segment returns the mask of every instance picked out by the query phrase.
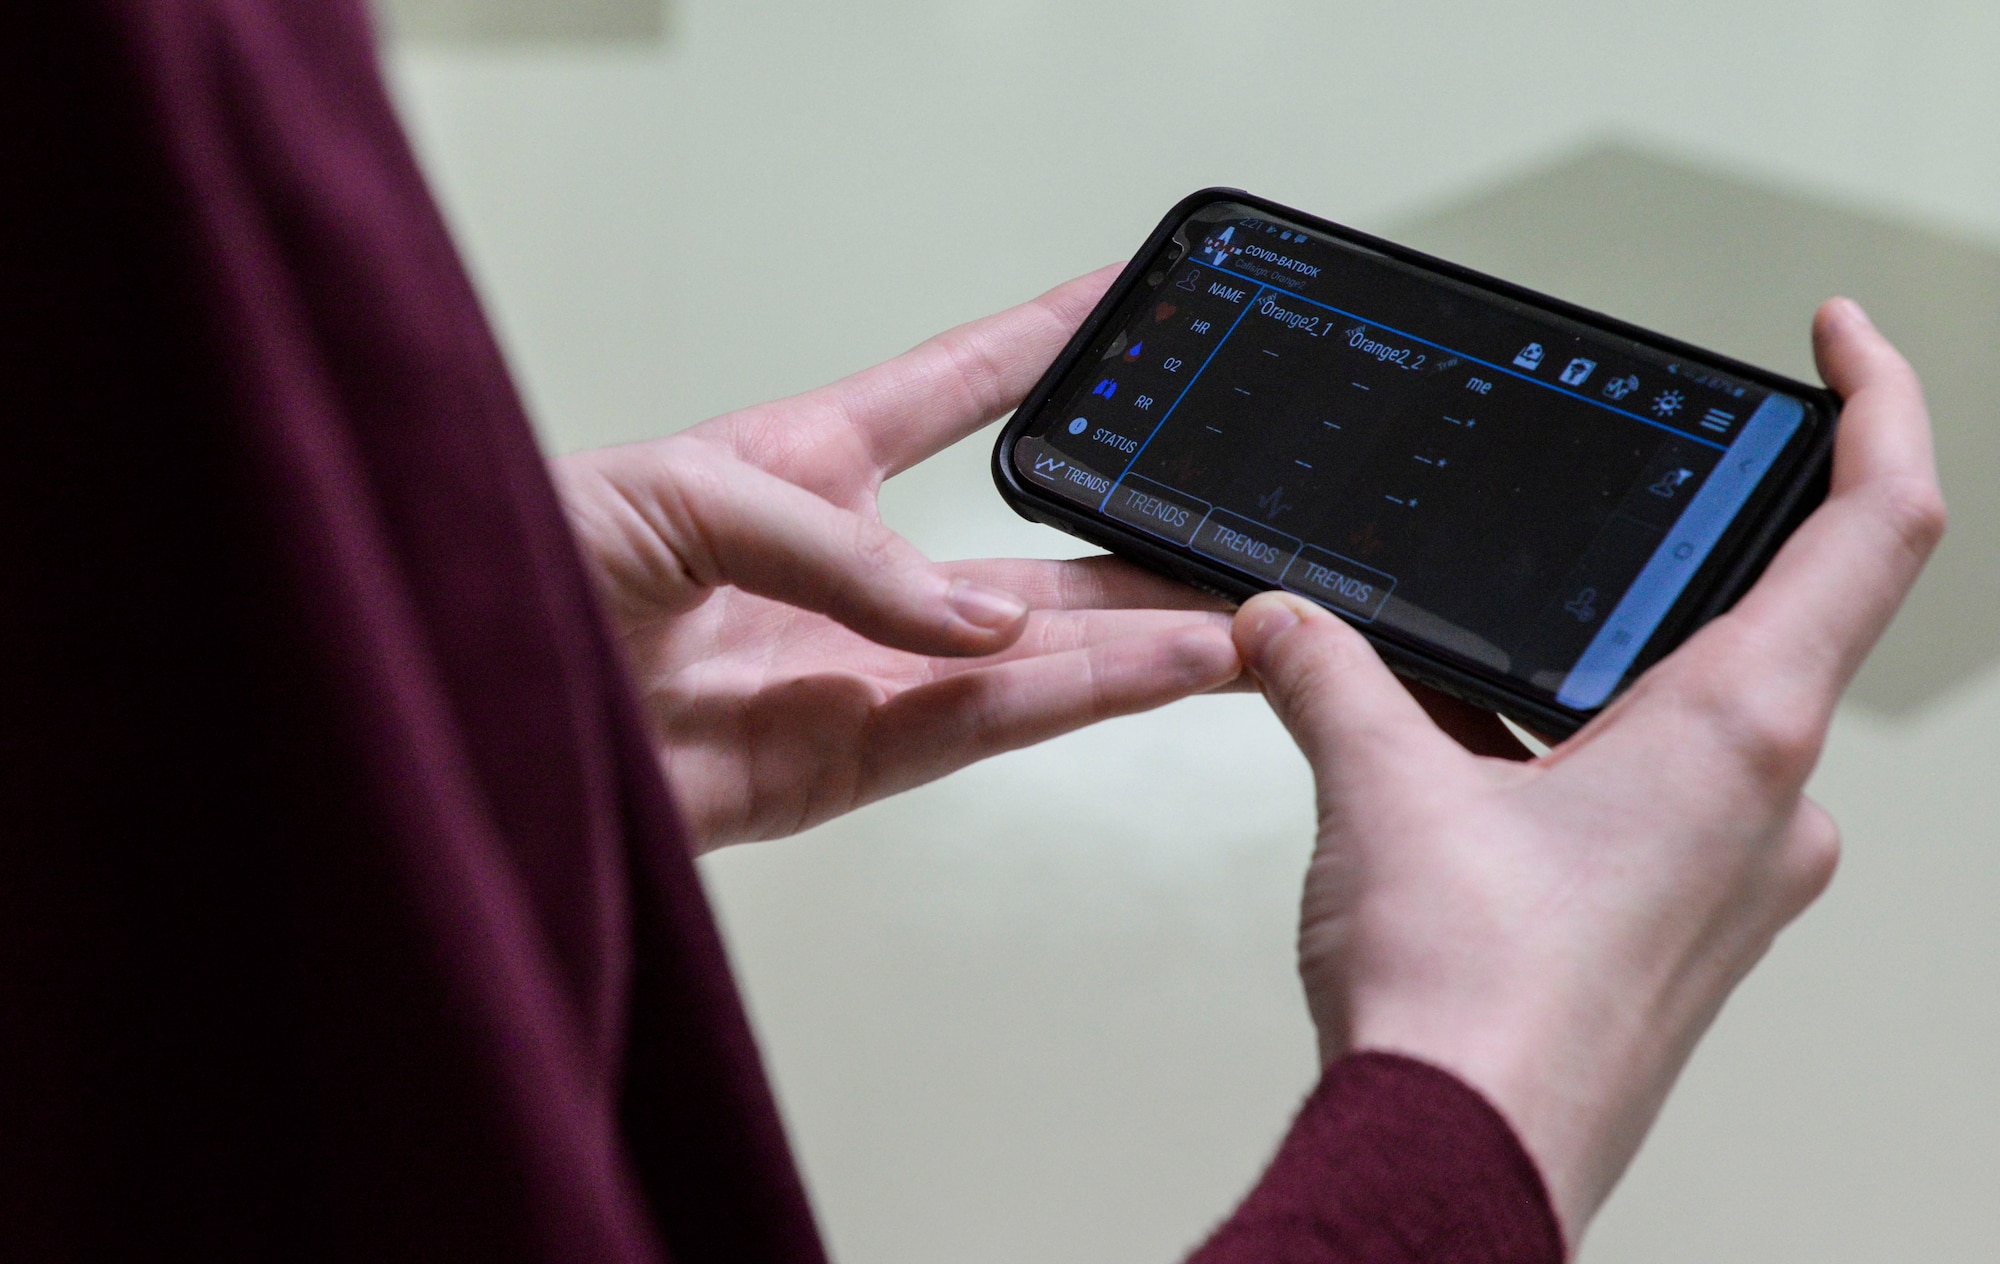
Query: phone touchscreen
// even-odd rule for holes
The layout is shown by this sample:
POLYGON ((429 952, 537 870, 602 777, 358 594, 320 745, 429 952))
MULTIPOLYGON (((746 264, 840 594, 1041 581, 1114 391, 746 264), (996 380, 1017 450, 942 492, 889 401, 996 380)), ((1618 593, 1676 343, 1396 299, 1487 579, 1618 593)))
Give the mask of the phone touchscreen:
POLYGON ((1600 707, 1618 690, 1703 566, 1821 418, 1804 400, 1233 202, 1195 210, 1139 288, 1015 443, 1012 458, 1020 479, 1266 587, 1287 588, 1367 625, 1580 712, 1600 707))

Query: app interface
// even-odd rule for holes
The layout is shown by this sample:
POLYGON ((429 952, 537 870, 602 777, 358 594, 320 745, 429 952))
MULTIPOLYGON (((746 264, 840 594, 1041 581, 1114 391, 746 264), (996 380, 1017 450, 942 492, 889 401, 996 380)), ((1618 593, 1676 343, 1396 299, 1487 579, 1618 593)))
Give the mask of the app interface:
POLYGON ((1015 445, 1013 460, 1023 481, 1076 501, 1202 558, 1518 681, 1566 706, 1589 711, 1613 696, 1664 617, 1807 419, 1801 400, 1525 306, 1233 203, 1199 210, 1178 235, 1186 256, 1136 300, 1108 341, 1015 445))

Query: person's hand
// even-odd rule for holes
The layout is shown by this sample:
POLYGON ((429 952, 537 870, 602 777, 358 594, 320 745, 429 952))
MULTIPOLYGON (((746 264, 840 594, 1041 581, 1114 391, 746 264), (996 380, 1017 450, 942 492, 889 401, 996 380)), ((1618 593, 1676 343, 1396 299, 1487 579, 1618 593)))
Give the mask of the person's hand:
POLYGON ((1240 672, 1222 603, 1107 557, 1068 562, 1014 560, 934 564, 880 523, 876 495, 883 481, 1014 409, 1116 273, 1108 268, 1012 310, 943 334, 895 360, 804 396, 727 415, 665 439, 560 459, 555 471, 566 509, 622 635, 666 772, 701 847, 791 833, 1001 751, 1226 684, 1240 672))
POLYGON ((1818 313, 1814 344, 1825 380, 1844 397, 1830 498, 1787 543, 1759 583, 1569 741, 1532 763, 1480 757, 1443 736, 1352 628, 1306 601, 1270 593, 1244 604, 1234 628, 1241 655, 1315 768, 1321 826, 1303 901, 1300 965, 1324 1060, 1363 1048, 1403 1053, 1445 1068, 1483 1092, 1508 1119, 1540 1167, 1572 1249, 1649 1127, 1676 1075, 1732 988, 1832 877, 1839 847, 1834 822, 1802 793, 1841 693, 1907 591, 1944 529, 1924 403, 1915 374, 1851 301, 1835 300, 1818 313))

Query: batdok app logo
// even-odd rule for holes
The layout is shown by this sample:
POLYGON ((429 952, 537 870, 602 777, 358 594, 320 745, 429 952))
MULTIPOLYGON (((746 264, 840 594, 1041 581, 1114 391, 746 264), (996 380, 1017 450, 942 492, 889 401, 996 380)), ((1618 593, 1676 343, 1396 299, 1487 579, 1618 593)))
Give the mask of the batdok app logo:
POLYGON ((1241 251, 1241 246, 1235 243, 1234 236, 1236 228, 1232 225, 1206 238, 1195 256, 1197 260, 1218 267, 1227 267, 1241 251))

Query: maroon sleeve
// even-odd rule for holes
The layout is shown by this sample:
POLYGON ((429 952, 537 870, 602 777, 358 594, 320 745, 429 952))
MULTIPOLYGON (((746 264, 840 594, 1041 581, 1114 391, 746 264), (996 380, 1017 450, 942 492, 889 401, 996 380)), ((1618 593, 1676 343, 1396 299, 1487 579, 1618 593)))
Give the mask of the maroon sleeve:
POLYGON ((456 1261, 598 1264, 817 1264, 824 1257, 700 885, 520 403, 381 86, 361 0, 35 0, 0 5, 0 743, 0 1252, 7 1260, 456 1261))
POLYGON ((1561 1264, 1564 1254, 1561 1234, 1536 1167, 1502 1117, 1478 1094, 1453 1076, 1417 1060, 1369 1052, 1333 1063, 1303 1107, 1262 1179, 1229 1220, 1193 1255, 1191 1264, 1561 1264))

